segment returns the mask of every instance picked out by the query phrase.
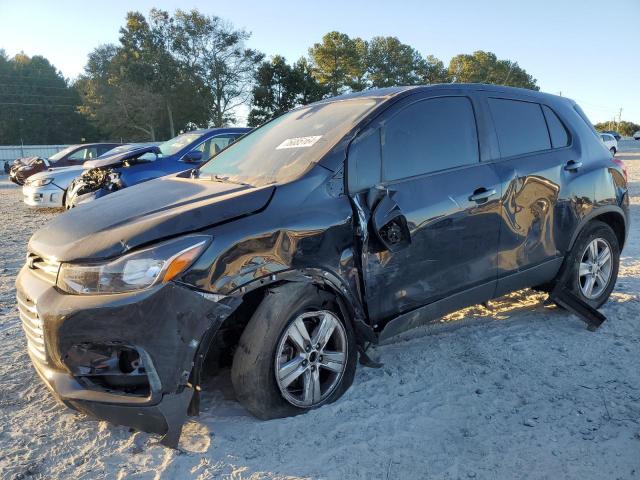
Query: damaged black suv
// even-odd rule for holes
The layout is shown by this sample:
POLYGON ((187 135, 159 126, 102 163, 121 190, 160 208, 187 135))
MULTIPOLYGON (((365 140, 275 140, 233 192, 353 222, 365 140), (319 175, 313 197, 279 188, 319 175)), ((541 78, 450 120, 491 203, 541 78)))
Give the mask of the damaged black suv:
POLYGON ((625 166, 611 156, 578 106, 569 99, 531 91, 483 85, 443 85, 381 89, 331 99, 295 109, 253 131, 197 170, 153 180, 118 192, 62 215, 30 238, 27 262, 17 278, 18 305, 32 362, 45 382, 65 405, 111 421, 164 435, 165 444, 176 445, 186 414, 198 414, 202 373, 227 363, 238 400, 253 414, 264 419, 295 414, 338 399, 353 381, 357 354, 367 363, 364 346, 435 319, 445 313, 526 287, 563 288, 596 309, 608 299, 617 278, 619 256, 628 232, 628 197, 625 166))

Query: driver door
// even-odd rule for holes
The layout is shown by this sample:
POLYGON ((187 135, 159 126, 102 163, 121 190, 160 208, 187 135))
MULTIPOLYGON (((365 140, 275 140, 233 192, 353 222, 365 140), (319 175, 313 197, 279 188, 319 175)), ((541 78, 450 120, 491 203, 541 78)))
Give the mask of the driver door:
POLYGON ((495 289, 497 270, 497 251, 500 220, 500 182, 491 165, 481 163, 473 98, 461 95, 447 95, 443 93, 436 96, 414 95, 391 107, 379 120, 362 132, 350 147, 347 172, 350 195, 360 220, 359 239, 366 302, 370 320, 374 325, 396 316, 465 292, 472 292, 465 297, 473 304, 491 297, 495 289))

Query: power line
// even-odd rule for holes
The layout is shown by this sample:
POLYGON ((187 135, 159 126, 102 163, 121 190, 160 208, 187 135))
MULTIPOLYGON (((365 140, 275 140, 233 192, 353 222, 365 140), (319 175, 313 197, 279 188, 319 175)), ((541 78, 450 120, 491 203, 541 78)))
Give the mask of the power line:
POLYGON ((72 107, 76 109, 77 105, 69 104, 51 104, 35 103, 31 103, 9 102, 11 103, 0 102, 0 105, 11 106, 32 106, 55 107, 72 107))
POLYGON ((5 96, 9 96, 30 97, 35 97, 56 98, 73 99, 77 97, 71 96, 50 95, 48 94, 35 94, 13 93, 0 93, 0 97, 5 96))
POLYGON ((18 87, 37 88, 54 89, 67 90, 73 87, 53 87, 37 85, 21 84, 6 84, 0 83, 0 86, 13 87, 18 87))

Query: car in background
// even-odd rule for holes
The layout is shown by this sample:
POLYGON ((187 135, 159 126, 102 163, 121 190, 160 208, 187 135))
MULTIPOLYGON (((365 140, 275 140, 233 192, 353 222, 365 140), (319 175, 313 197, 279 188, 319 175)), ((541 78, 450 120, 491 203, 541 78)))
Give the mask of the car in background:
POLYGON ((35 157, 31 157, 27 159, 18 159, 14 161, 9 172, 9 177, 11 181, 19 185, 24 185, 25 180, 32 175, 46 170, 49 168, 55 168, 71 166, 79 166, 86 161, 97 158, 120 144, 116 143, 93 143, 89 144, 72 145, 60 151, 48 158, 35 157))
POLYGON ((618 147, 618 143, 616 139, 612 134, 606 133, 599 133, 599 136, 603 142, 613 155, 617 154, 618 147))
MULTIPOLYGON (((84 170, 84 164, 55 168, 50 168, 45 171, 37 173, 26 179, 22 190, 24 203, 32 207, 51 208, 59 208, 63 207, 67 190, 72 181, 77 177, 81 175, 84 170)), ((97 158, 99 159, 139 148, 145 144, 124 144, 116 147, 97 158)))
POLYGON ((69 187, 65 201, 65 208, 72 208, 104 196, 110 193, 162 176, 196 168, 248 132, 250 128, 218 128, 214 129, 197 130, 179 135, 157 146, 149 146, 108 156, 104 158, 85 163, 82 175, 74 180, 69 187))
POLYGON ((633 134, 633 138, 636 140, 640 140, 640 130, 638 131, 637 131, 633 134))
POLYGON ((617 141, 619 141, 622 137, 619 132, 615 131, 604 131, 600 133, 604 133, 612 135, 615 139, 617 141))

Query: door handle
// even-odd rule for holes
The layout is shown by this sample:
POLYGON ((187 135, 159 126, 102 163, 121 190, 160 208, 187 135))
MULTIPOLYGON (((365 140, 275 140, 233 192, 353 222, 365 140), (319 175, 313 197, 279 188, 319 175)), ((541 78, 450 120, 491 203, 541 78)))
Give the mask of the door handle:
POLYGON ((564 170, 567 171, 576 171, 583 166, 582 162, 577 162, 573 160, 569 160, 565 165, 564 170))
POLYGON ((492 196, 496 194, 496 190, 494 189, 479 188, 475 190, 473 194, 467 199, 474 202, 481 203, 487 200, 492 196))

